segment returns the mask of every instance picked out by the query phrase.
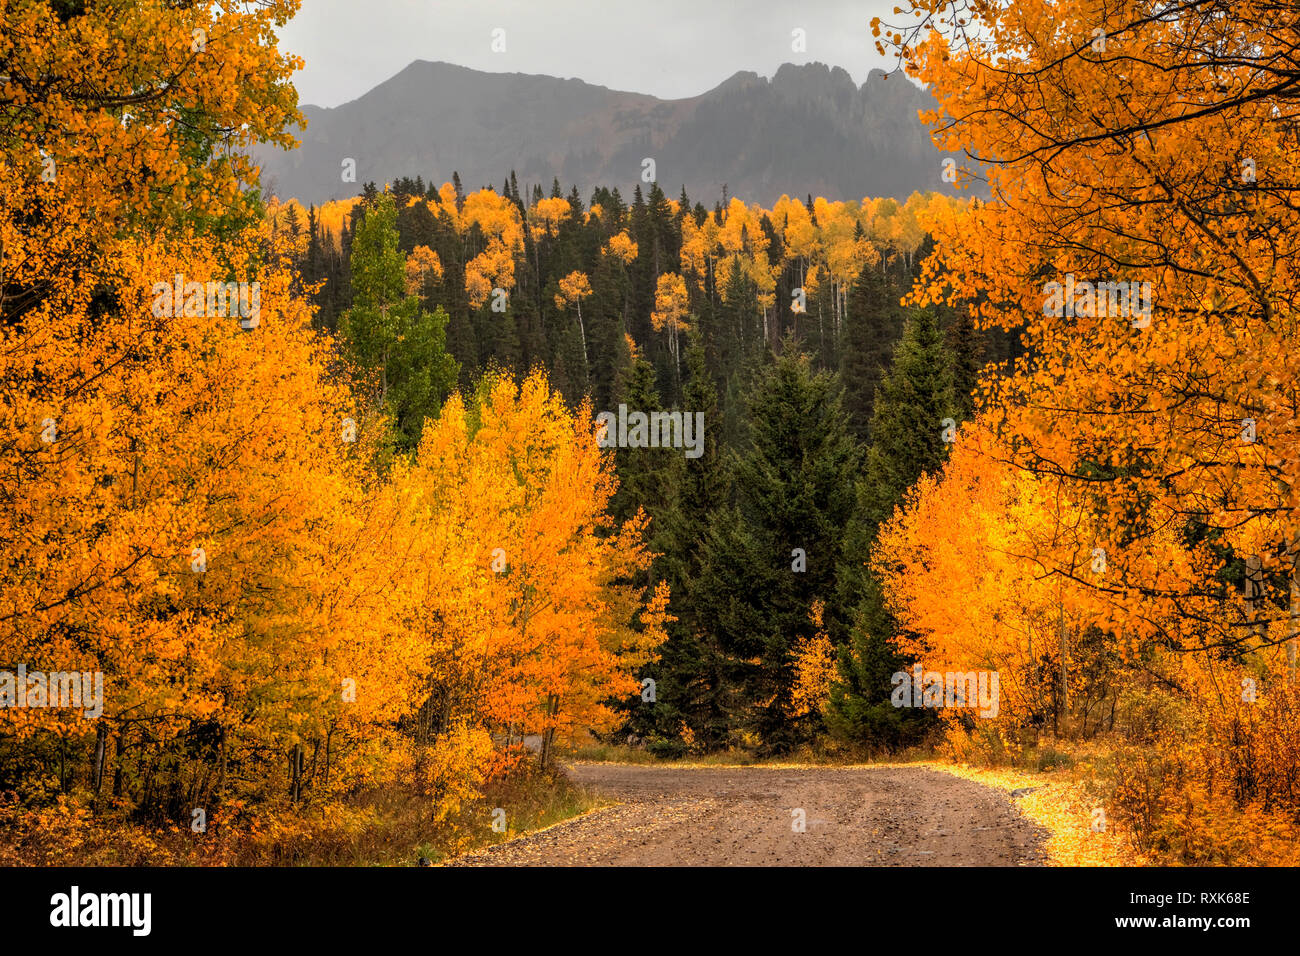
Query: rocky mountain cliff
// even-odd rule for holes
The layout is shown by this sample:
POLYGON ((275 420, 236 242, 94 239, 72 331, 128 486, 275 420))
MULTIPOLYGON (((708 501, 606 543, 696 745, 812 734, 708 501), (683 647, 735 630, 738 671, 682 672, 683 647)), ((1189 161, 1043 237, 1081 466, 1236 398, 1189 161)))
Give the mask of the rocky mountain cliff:
POLYGON ((817 64, 781 66, 771 79, 741 71, 701 96, 670 101, 551 76, 482 72, 441 62, 417 61, 359 98, 334 108, 303 107, 307 128, 295 132, 303 146, 291 152, 262 147, 255 154, 265 181, 277 195, 314 203, 356 194, 365 181, 385 182, 407 174, 440 184, 458 170, 466 189, 500 182, 514 169, 520 183, 578 184, 584 193, 597 184, 617 186, 628 196, 641 178, 643 160, 652 157, 660 186, 673 197, 684 184, 691 198, 711 205, 723 192, 768 205, 782 195, 820 195, 833 199, 907 195, 940 188, 941 153, 933 147, 916 114, 932 104, 927 94, 904 78, 874 71, 860 88, 845 70, 817 64), (342 182, 343 160, 355 159, 357 183, 342 182))

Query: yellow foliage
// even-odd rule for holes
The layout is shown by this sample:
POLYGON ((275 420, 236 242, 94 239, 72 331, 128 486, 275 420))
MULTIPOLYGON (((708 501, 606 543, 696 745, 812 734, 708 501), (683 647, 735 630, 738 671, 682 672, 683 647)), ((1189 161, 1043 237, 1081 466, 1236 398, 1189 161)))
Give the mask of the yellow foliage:
POLYGON ((814 627, 814 636, 800 638, 792 648, 794 678, 790 708, 791 716, 798 717, 820 712, 827 702, 831 683, 837 676, 834 649, 823 623, 825 606, 821 600, 815 600, 810 611, 810 619, 814 627))

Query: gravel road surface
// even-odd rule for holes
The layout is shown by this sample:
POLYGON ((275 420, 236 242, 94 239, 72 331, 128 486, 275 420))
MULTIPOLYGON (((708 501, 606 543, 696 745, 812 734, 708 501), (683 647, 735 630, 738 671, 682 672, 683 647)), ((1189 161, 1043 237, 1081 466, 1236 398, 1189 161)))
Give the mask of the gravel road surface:
POLYGON ((567 769, 575 782, 619 804, 451 861, 449 865, 661 866, 665 865, 900 866, 1043 865, 1045 832, 1020 814, 1005 792, 922 767, 856 768, 682 767, 575 763, 567 769), (803 832, 796 831, 797 810, 802 810, 803 832))

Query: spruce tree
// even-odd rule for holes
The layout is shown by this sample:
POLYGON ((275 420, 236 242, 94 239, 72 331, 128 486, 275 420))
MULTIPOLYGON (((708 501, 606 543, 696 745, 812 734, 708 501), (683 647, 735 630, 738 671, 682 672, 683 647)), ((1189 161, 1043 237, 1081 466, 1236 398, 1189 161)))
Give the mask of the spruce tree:
POLYGON ((739 506, 721 510, 711 522, 699 587, 703 616, 712 623, 727 657, 725 679, 744 708, 744 723, 761 739, 764 749, 780 752, 808 739, 818 729, 816 716, 795 721, 790 715, 793 669, 791 651, 797 639, 813 635, 810 613, 814 600, 821 599, 827 607, 827 628, 833 642, 845 639, 844 617, 836 613, 835 596, 847 572, 844 531, 855 510, 853 481, 861 466, 861 449, 849 432, 836 374, 813 371, 809 357, 797 353, 788 339, 780 357, 763 367, 746 397, 749 424, 745 450, 733 459, 734 480, 739 506))
POLYGON ((865 475, 865 515, 873 534, 878 526, 888 519, 897 503, 921 475, 941 468, 947 449, 941 422, 953 414, 953 386, 952 359, 932 311, 919 310, 909 318, 895 353, 892 366, 875 397, 865 475))
POLYGON ((352 305, 340 322, 342 338, 360 380, 372 390, 393 421, 395 444, 406 451, 417 446, 425 417, 435 415, 460 374, 458 365, 445 349, 446 314, 440 307, 431 314, 422 309, 417 296, 406 293, 405 256, 398 247, 396 204, 391 194, 381 194, 357 227, 351 250, 352 305))
POLYGON ((904 311, 899 304, 900 292, 876 269, 868 265, 862 269, 849 291, 840 366, 842 371, 845 391, 845 403, 854 433, 865 441, 869 437, 872 406, 876 392, 891 362, 894 349, 901 335, 904 322, 904 311))
MULTIPOLYGON (((321 239, 316 207, 312 205, 308 212, 308 243, 302 273, 302 280, 305 284, 314 285, 323 278, 328 279, 326 268, 326 258, 321 239)), ((316 309, 312 319, 313 327, 333 332, 335 328, 333 311, 330 305, 330 293, 326 287, 321 287, 311 297, 316 309)))
POLYGON ((869 749, 897 748, 915 740, 928 723, 923 712, 894 708, 890 702, 892 675, 911 666, 891 643, 898 626, 888 612, 878 581, 866 566, 879 529, 921 474, 940 469, 945 456, 944 420, 953 414, 952 360, 932 311, 918 311, 909 318, 890 369, 875 397, 869 446, 863 478, 857 485, 858 516, 845 537, 857 570, 842 581, 840 605, 854 608, 850 641, 841 648, 838 661, 839 680, 832 688, 829 724, 836 734, 869 749))
MULTIPOLYGON (((670 465, 668 458, 676 453, 670 449, 618 447, 615 454, 619 485, 611 504, 611 512, 621 521, 634 516, 638 508, 643 508, 653 519, 661 513, 666 490, 665 471, 670 465)), ((651 413, 663 410, 654 367, 640 354, 631 354, 629 364, 620 375, 615 387, 617 402, 626 404, 629 413, 642 412, 648 417, 651 413)), ((652 526, 652 536, 658 531, 652 526)))
POLYGON ((706 365, 704 348, 699 334, 692 330, 686 354, 687 377, 682 408, 683 417, 703 415, 703 434, 693 433, 703 449, 697 458, 673 457, 667 476, 668 486, 662 513, 656 520, 655 548, 662 554, 652 570, 655 576, 668 582, 672 593, 670 610, 677 620, 668 623, 668 641, 662 646, 660 659, 642 674, 656 679, 658 700, 652 720, 643 724, 661 738, 678 738, 683 724, 697 744, 711 748, 725 743, 729 716, 724 700, 723 656, 709 619, 702 611, 696 588, 704 567, 704 547, 711 521, 727 501, 728 480, 719 443, 720 424, 716 390, 706 365))
POLYGON ((963 308, 957 312, 946 332, 946 340, 953 359, 953 380, 955 415, 959 420, 969 420, 974 412, 974 393, 984 361, 985 349, 984 336, 977 327, 969 309, 963 308))

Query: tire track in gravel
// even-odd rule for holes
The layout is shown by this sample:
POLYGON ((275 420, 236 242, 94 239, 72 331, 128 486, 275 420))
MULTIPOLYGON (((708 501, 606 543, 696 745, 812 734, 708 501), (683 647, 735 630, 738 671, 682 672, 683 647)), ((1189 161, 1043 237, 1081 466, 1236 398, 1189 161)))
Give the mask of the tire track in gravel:
POLYGON ((994 866, 1044 865, 1046 832, 1020 814, 1003 791, 922 767, 841 768, 687 767, 576 763, 566 769, 575 782, 619 804, 448 862, 455 866, 694 866, 698 865, 853 866, 994 866), (805 811, 805 832, 793 831, 794 809, 805 811))

